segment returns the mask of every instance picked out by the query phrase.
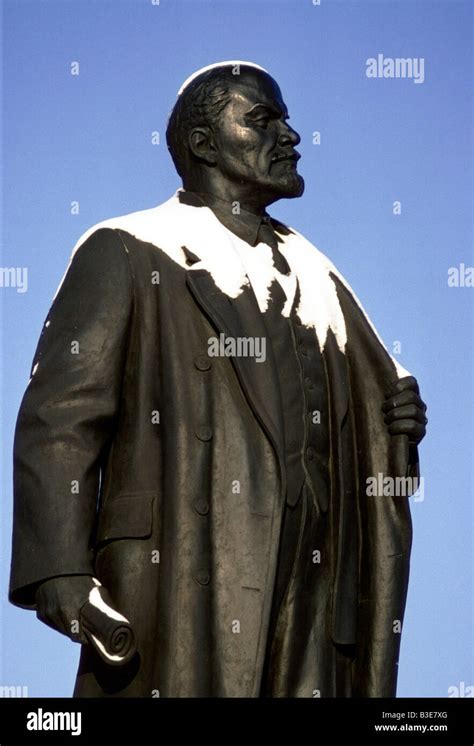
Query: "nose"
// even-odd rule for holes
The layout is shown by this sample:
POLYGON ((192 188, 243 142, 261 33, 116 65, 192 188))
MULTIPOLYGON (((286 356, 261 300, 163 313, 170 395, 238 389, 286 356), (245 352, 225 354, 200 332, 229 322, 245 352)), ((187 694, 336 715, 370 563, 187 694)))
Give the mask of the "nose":
POLYGON ((294 146, 298 145, 300 143, 301 139, 300 135, 286 122, 282 122, 282 130, 279 136, 279 144, 283 146, 290 144, 294 146))

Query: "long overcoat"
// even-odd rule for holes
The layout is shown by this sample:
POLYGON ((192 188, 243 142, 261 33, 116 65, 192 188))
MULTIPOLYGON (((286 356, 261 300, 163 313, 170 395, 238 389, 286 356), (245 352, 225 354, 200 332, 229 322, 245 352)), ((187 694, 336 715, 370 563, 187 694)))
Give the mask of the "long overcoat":
MULTIPOLYGON (((76 251, 45 322, 33 363, 32 376, 20 408, 15 439, 15 500, 10 601, 33 610, 35 585, 47 577, 84 573, 96 576, 109 591, 117 608, 130 620, 138 640, 138 656, 122 670, 104 665, 90 646, 83 646, 75 692, 76 696, 258 696, 264 659, 285 494, 283 427, 271 350, 264 364, 250 357, 209 357, 209 338, 222 334, 233 337, 265 337, 261 313, 250 285, 233 298, 200 261, 204 249, 189 229, 180 259, 143 237, 132 228, 106 227, 91 231, 76 251)), ((354 648, 353 693, 359 696, 392 696, 395 692, 400 635, 393 620, 403 620, 412 532, 407 497, 367 496, 366 481, 372 475, 405 476, 416 463, 416 455, 403 438, 389 436, 380 409, 398 372, 348 288, 335 272, 330 275, 345 323, 347 340, 343 351, 329 328, 324 349, 330 404, 331 539, 334 562, 329 612, 333 643, 354 648)), ((217 220, 207 214, 208 225, 218 234, 217 220)))

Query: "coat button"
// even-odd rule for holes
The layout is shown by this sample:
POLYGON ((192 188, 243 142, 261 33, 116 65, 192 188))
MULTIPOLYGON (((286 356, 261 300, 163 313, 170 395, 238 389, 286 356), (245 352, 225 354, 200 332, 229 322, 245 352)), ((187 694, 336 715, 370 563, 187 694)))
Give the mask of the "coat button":
POLYGON ((197 369, 201 371, 205 371, 211 369, 211 362, 208 356, 203 354, 204 355, 198 355, 194 360, 194 364, 197 369))
POLYGON ((316 454, 315 453, 315 449, 311 446, 306 449, 306 455, 308 460, 312 461, 314 458, 316 454))
POLYGON ((300 347, 300 351, 302 355, 306 356, 308 355, 308 351, 305 345, 303 343, 300 347))
POLYGON ((305 384, 308 389, 312 389, 314 388, 314 384, 312 379, 308 377, 306 377, 305 380, 305 384))
POLYGON ((213 432, 212 433, 212 428, 208 426, 200 426, 196 429, 195 433, 198 439, 202 441, 208 441, 212 438, 213 432))
POLYGON ((196 572, 195 578, 199 584, 204 586, 209 584, 210 580, 210 574, 207 570, 201 569, 196 572))
POLYGON ((199 499, 194 502, 194 508, 197 513, 201 515, 207 515, 209 512, 210 507, 208 502, 204 499, 199 499))

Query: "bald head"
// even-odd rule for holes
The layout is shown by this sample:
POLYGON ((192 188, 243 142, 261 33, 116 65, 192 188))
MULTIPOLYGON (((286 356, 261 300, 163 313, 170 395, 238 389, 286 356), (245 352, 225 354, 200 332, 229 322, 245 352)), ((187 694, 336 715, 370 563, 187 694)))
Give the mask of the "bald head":
POLYGON ((282 197, 300 196, 304 187, 303 179, 297 174, 296 165, 299 156, 293 147, 301 139, 287 123, 288 113, 277 83, 264 69, 246 63, 212 66, 192 76, 182 88, 169 120, 166 134, 168 147, 178 172, 182 178, 185 188, 206 191, 243 204, 256 198, 256 189, 261 203, 266 205, 282 197))
POLYGON ((168 122, 166 133, 167 146, 179 175, 185 180, 189 165, 190 155, 188 144, 188 137, 192 127, 201 126, 217 127, 222 112, 231 99, 231 90, 242 78, 250 77, 261 74, 269 76, 267 72, 261 67, 252 63, 238 62, 213 64, 190 76, 182 85, 168 122))

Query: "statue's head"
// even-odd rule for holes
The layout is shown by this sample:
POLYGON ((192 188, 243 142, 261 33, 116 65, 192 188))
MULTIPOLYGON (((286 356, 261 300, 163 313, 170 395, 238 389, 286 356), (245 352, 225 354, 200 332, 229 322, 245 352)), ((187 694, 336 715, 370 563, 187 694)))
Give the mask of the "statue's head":
POLYGON ((166 136, 169 150, 185 188, 204 191, 217 191, 209 188, 216 185, 228 195, 238 199, 258 195, 258 203, 265 206, 281 198, 300 197, 304 189, 304 181, 297 171, 297 161, 300 156, 294 149, 301 137, 288 125, 288 112, 277 83, 264 69, 250 63, 229 62, 213 65, 197 72, 183 84, 169 119, 166 136))

